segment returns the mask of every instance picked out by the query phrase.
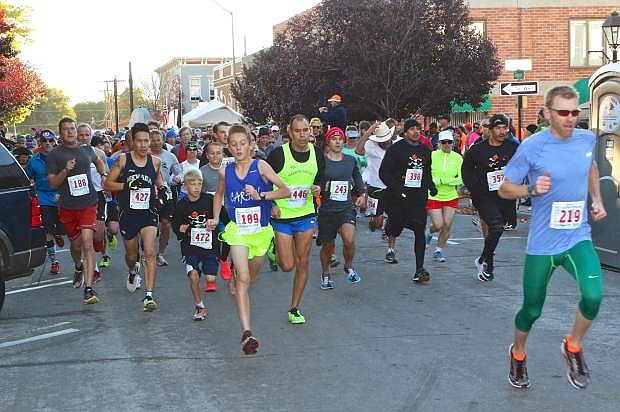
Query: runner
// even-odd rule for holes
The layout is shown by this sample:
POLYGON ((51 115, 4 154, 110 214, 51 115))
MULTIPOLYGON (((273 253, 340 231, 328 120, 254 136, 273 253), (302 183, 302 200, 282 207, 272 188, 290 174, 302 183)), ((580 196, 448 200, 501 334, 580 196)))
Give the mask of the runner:
MULTIPOLYGON (((222 167, 223 145, 219 142, 212 142, 207 145, 205 150, 208 163, 200 168, 202 176, 202 185, 201 192, 214 195, 217 189, 217 183, 220 171, 222 167)), ((231 282, 232 276, 231 270, 228 262, 229 248, 225 242, 221 242, 219 245, 221 249, 219 256, 222 258, 219 260, 220 274, 227 283, 229 293, 234 294, 234 282, 231 282)), ((205 280, 204 289, 205 292, 216 292, 216 277, 211 275, 207 275, 205 280)), ((225 219, 218 223, 218 228, 221 232, 228 221, 229 220, 225 219)), ((222 217, 226 218, 226 212, 222 217)))
POLYGON ((587 205, 589 193, 592 202, 590 210, 594 221, 602 220, 606 215, 600 192, 599 175, 594 157, 596 138, 592 132, 575 128, 579 113, 577 92, 571 86, 556 86, 549 90, 545 97, 545 117, 549 119, 551 126, 524 141, 506 168, 505 177, 499 191, 500 196, 509 199, 525 198, 529 195, 532 199, 532 218, 527 245, 523 277, 523 304, 515 319, 515 339, 509 350, 510 365, 509 382, 517 388, 528 388, 530 384, 526 366, 526 340, 533 324, 541 314, 545 299, 547 286, 556 267, 561 266, 577 281, 581 296, 572 331, 562 341, 561 350, 568 366, 567 377, 571 385, 578 389, 585 389, 589 381, 589 371, 583 356, 582 341, 598 312, 602 298, 602 276, 600 262, 592 244, 587 205), (526 178, 533 183, 529 186, 520 184, 526 178))
POLYGON ((190 170, 185 176, 184 185, 189 197, 179 201, 174 212, 172 227, 181 243, 181 251, 186 274, 189 279, 190 287, 194 300, 194 307, 193 320, 198 321, 205 320, 207 316, 207 310, 202 299, 199 283, 201 274, 214 277, 217 272, 218 266, 216 253, 218 238, 216 230, 217 224, 210 228, 208 221, 213 222, 213 194, 201 193, 202 175, 195 170, 190 170))
POLYGON ((229 137, 230 148, 236 161, 221 169, 214 201, 214 218, 208 222, 212 229, 219 223, 222 204, 225 198, 230 220, 221 238, 232 247, 230 251, 236 271, 236 303, 242 331, 241 343, 243 352, 247 355, 256 353, 259 344, 257 339, 252 335, 250 324, 250 304, 248 291, 250 284, 255 282, 266 252, 273 235, 273 230, 269 222, 272 200, 290 197, 289 190, 268 164, 262 160, 250 159, 250 133, 245 126, 235 125, 230 128, 229 137), (272 184, 279 188, 274 191, 272 184))
POLYGON ((337 235, 339 232, 343 241, 344 270, 350 283, 359 283, 361 279, 360 275, 353 269, 352 264, 355 253, 355 242, 356 208, 364 203, 365 190, 361 176, 354 157, 341 153, 346 139, 345 133, 336 126, 327 130, 326 137, 325 177, 326 181, 321 198, 322 200, 318 215, 319 234, 318 238, 321 243, 320 258, 322 267, 321 284, 321 289, 333 289, 334 283, 330 274, 330 259, 337 235), (356 197, 354 203, 352 195, 356 197))
POLYGON ((110 175, 104 185, 105 190, 112 192, 119 192, 120 224, 120 231, 124 239, 126 264, 129 270, 126 286, 130 292, 135 292, 139 284, 139 275, 136 271, 136 263, 138 259, 138 234, 141 240, 145 261, 144 275, 145 279, 145 296, 143 300, 143 311, 153 311, 157 308, 157 304, 153 297, 156 278, 155 240, 158 226, 158 217, 156 209, 155 187, 159 189, 159 198, 166 201, 171 199, 171 194, 165 185, 161 173, 161 161, 148 153, 150 141, 148 127, 142 123, 136 123, 131 127, 132 143, 132 150, 128 153, 119 157, 110 171, 110 175))
POLYGON ((292 141, 273 150, 268 159, 270 165, 290 190, 290 198, 276 200, 276 205, 272 212, 275 235, 278 264, 283 271, 288 272, 296 269, 293 286, 291 306, 288 312, 289 323, 304 324, 306 320, 299 309, 299 305, 307 282, 309 267, 309 257, 312 245, 312 237, 316 220, 313 198, 318 195, 325 182, 324 175, 325 161, 322 152, 313 145, 309 144, 309 124, 307 118, 303 115, 294 115, 288 127, 288 134, 292 141))
MULTIPOLYGON (((105 268, 110 262, 104 259, 105 255, 104 245, 105 229, 106 207, 106 197, 103 191, 102 180, 97 170, 95 165, 91 163, 91 177, 94 188, 96 192, 98 201, 97 204, 96 229, 93 240, 93 244, 95 253, 102 252, 102 263, 105 268)), ((91 146, 92 136, 92 129, 87 123, 82 123, 77 126, 78 141, 82 146, 91 147, 97 156, 106 166, 106 172, 107 168, 106 154, 101 149, 91 146)), ((93 274, 93 283, 96 283, 101 277, 99 267, 95 258, 95 266, 93 274)))
POLYGON ((384 157, 379 170, 380 179, 386 184, 387 188, 385 196, 386 210, 388 215, 387 234, 396 238, 401 234, 403 229, 407 228, 413 231, 415 236, 414 251, 416 263, 416 269, 412 278, 413 282, 426 282, 430 280, 430 274, 424 267, 424 255, 426 244, 425 234, 426 220, 426 205, 429 192, 433 196, 437 195, 437 190, 432 180, 431 169, 431 152, 427 145, 420 142, 420 123, 414 119, 407 119, 404 123, 404 138, 390 146, 384 157))
POLYGON ((63 237, 64 231, 59 219, 59 215, 56 200, 57 190, 51 188, 46 171, 46 163, 47 157, 54 147, 56 142, 56 136, 51 130, 45 129, 36 134, 39 146, 39 151, 31 158, 26 166, 25 170, 29 178, 35 181, 35 191, 39 201, 42 220, 46 233, 46 242, 47 252, 51 265, 50 273, 54 275, 58 274, 60 270, 60 264, 56 258, 56 251, 54 243, 60 247, 64 247, 64 241, 63 237))
POLYGON ((446 260, 442 253, 450 234, 455 212, 458 207, 459 197, 455 187, 463 183, 461 176, 462 156, 452 150, 453 146, 453 134, 449 131, 443 131, 439 133, 438 140, 441 149, 432 152, 432 178, 437 188, 437 196, 430 196, 427 202, 427 209, 432 223, 426 237, 426 242, 428 246, 432 240, 432 233, 439 232, 437 246, 433 254, 434 261, 439 262, 445 262, 446 260))
MULTIPOLYGON (((169 188, 170 192, 174 194, 171 188, 175 186, 181 181, 182 169, 176 157, 171 153, 163 149, 164 140, 161 131, 157 129, 150 130, 150 146, 151 154, 160 159, 161 163, 161 172, 165 186, 169 188)), ((164 256, 169 241, 171 222, 176 202, 173 195, 172 201, 167 202, 158 209, 159 221, 159 251, 156 258, 156 262, 157 266, 167 266, 168 263, 164 256)))
POLYGON ((94 304, 99 302, 99 298, 92 287, 95 258, 93 246, 93 237, 96 229, 97 197, 92 181, 90 170, 90 164, 95 162, 98 172, 103 176, 107 176, 107 166, 95 153, 91 148, 81 146, 78 142, 76 124, 72 118, 64 117, 59 122, 59 131, 63 143, 48 154, 46 165, 46 171, 51 188, 58 188, 58 197, 59 215, 71 244, 71 255, 75 264, 74 287, 79 288, 85 284, 83 304, 94 304))
POLYGON ((488 226, 488 233, 485 237, 484 247, 480 257, 475 259, 478 280, 483 282, 494 280, 494 253, 500 238, 504 230, 504 225, 511 209, 515 207, 515 201, 500 198, 497 193, 504 176, 504 168, 517 150, 517 144, 507 139, 509 120, 502 114, 495 114, 489 120, 489 126, 490 134, 488 140, 475 144, 466 152, 462 166, 462 178, 470 192, 472 201, 480 216, 488 226))

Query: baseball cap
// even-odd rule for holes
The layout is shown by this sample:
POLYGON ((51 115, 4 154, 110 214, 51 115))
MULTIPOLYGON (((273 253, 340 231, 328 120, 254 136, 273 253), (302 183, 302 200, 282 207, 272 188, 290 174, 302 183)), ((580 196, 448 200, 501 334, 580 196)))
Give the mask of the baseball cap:
POLYGON ((188 142, 185 148, 188 149, 197 149, 198 147, 196 142, 192 140, 188 142))
POLYGON ((509 119, 503 114, 495 114, 490 118, 489 123, 489 128, 493 128, 500 125, 508 126, 509 124, 509 119))
POLYGON ((438 133, 438 140, 439 142, 448 140, 450 141, 454 141, 454 137, 452 131, 450 130, 444 130, 438 133))
POLYGON ((403 132, 407 132, 411 127, 416 127, 421 128, 421 126, 419 122, 417 120, 413 119, 409 118, 411 119, 407 119, 404 123, 404 127, 403 132))
POLYGON ((337 136, 342 136, 340 137, 346 138, 346 136, 344 132, 340 128, 336 127, 332 127, 326 132, 325 136, 326 140, 329 140, 337 136))
POLYGON ((46 139, 56 139, 56 137, 54 133, 50 130, 49 129, 45 129, 40 131, 36 134, 36 138, 37 140, 46 139))
POLYGON ((178 134, 176 130, 174 129, 170 129, 166 132, 165 136, 166 140, 168 138, 174 138, 178 137, 178 134))
POLYGON ((259 136, 269 135, 269 129, 266 127, 261 127, 258 131, 258 136, 261 137, 259 136))
POLYGON ((322 122, 321 121, 318 117, 315 117, 310 120, 310 124, 309 124, 312 128, 312 126, 316 126, 320 127, 322 126, 322 122))
POLYGON ((329 98, 328 101, 329 102, 335 102, 340 103, 341 101, 341 96, 336 94, 335 94, 329 98))
POLYGON ((271 127, 271 131, 280 131, 280 130, 279 126, 275 125, 274 125, 272 126, 271 127))

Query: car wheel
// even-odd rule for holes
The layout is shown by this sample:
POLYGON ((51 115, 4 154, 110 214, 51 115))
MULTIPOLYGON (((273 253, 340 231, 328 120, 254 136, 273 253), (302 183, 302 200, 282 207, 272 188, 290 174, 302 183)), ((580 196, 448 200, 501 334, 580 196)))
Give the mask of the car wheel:
POLYGON ((0 278, 0 310, 1 312, 4 303, 5 297, 5 283, 4 279, 0 278))

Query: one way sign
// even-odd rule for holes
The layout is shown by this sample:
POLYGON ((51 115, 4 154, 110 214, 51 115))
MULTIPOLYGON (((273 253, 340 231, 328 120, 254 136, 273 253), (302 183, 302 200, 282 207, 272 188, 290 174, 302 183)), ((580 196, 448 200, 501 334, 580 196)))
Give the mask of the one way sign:
POLYGON ((518 82, 500 83, 500 87, 501 95, 507 96, 516 95, 534 95, 538 94, 538 82, 534 81, 528 81, 526 82, 518 82))

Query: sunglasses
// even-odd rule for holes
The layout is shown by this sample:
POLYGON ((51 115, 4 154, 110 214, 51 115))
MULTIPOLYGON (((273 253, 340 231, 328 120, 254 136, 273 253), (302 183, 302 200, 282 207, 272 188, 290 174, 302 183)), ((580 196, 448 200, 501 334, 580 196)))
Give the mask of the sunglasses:
POLYGON ((554 109, 552 108, 551 110, 555 111, 558 115, 562 117, 566 117, 570 114, 573 117, 578 117, 580 113, 581 110, 578 109, 574 110, 562 110, 554 109))
POLYGON ((42 142, 54 143, 55 141, 55 139, 53 138, 40 138, 42 139, 38 139, 42 142))
POLYGON ((310 126, 314 129, 319 129, 322 127, 320 126, 310 126))
POLYGON ((449 144, 454 142, 451 140, 443 140, 438 143, 443 144, 449 144))
POLYGON ((196 151, 199 149, 195 148, 188 148, 185 150, 190 151, 196 151))

